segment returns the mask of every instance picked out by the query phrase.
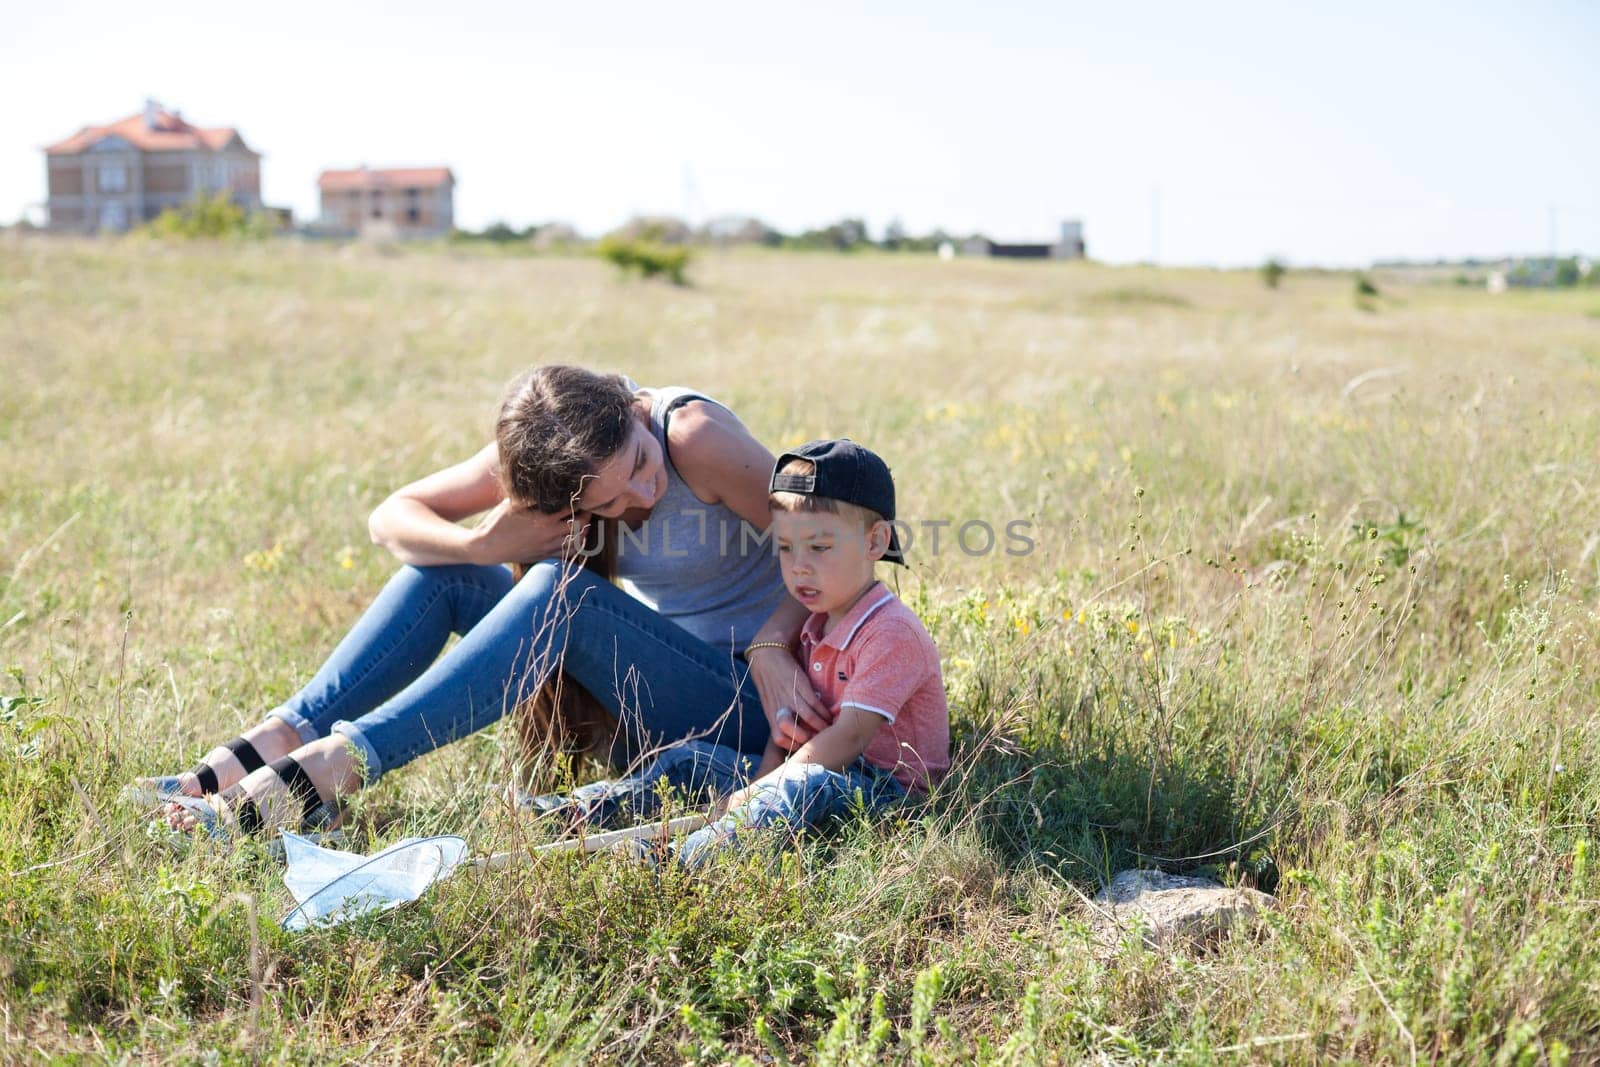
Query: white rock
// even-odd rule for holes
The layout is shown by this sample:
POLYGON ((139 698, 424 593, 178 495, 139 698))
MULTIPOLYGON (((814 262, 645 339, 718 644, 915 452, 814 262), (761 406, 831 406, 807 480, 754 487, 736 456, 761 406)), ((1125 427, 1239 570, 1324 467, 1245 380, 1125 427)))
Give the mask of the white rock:
POLYGON ((1251 921, 1260 912, 1278 907, 1277 899, 1252 889, 1229 889, 1210 879, 1148 870, 1125 870, 1116 874, 1108 885, 1095 897, 1097 931, 1104 941, 1116 942, 1129 930, 1140 930, 1146 943, 1154 947, 1209 947, 1233 926, 1251 921))

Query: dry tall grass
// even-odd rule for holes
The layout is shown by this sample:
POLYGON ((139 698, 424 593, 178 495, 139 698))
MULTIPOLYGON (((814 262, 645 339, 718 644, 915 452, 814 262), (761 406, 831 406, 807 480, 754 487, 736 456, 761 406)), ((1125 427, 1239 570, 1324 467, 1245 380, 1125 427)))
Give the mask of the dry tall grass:
MULTIPOLYGON (((0 991, 7 1055, 406 1060, 449 1056, 626 1060, 784 1055, 835 1062, 1125 1059, 1565 1062, 1600 1059, 1597 715, 1600 572, 1600 296, 1391 287, 1371 310, 1352 304, 1348 277, 1291 275, 1276 292, 1243 274, 872 257, 736 254, 697 260, 690 289, 619 282, 600 262, 409 251, 387 256, 279 244, 177 247, 29 241, 0 244, 0 664, 13 667, 0 734, 0 991), (787 858, 664 883, 616 863, 565 864, 445 887, 425 905, 354 929, 290 939, 264 920, 284 904, 276 865, 262 850, 173 849, 113 800, 131 775, 180 765, 293 690, 382 581, 391 563, 365 544, 364 516, 389 488, 481 445, 500 385, 526 364, 555 359, 626 371, 643 383, 690 384, 726 400, 773 449, 816 435, 850 435, 881 450, 895 469, 918 563, 899 583, 941 642, 965 768, 923 821, 856 829, 787 858), (1089 950, 1082 899, 1108 871, 1143 861, 1276 885, 1284 912, 1205 958, 1089 950), (995 551, 969 556, 953 534, 974 519, 1000 532, 995 551), (1004 527, 1027 521, 1032 552, 1007 555, 1004 527), (936 556, 923 522, 950 520, 936 556)), ((469 832, 486 844, 518 832, 477 802, 504 757, 491 733, 387 778, 356 812, 361 846, 422 828, 469 832)))

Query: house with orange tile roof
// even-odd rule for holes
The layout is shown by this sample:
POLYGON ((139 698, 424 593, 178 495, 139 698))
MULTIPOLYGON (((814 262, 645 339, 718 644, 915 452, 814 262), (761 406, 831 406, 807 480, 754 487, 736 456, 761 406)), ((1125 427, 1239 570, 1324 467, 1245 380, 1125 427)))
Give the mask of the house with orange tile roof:
POLYGON ((106 125, 86 126, 69 138, 46 147, 49 226, 52 230, 83 233, 121 232, 157 217, 165 208, 178 206, 202 194, 224 193, 247 211, 260 211, 260 153, 249 147, 235 127, 198 127, 154 101, 147 101, 143 111, 106 125))
POLYGON ((403 237, 439 237, 452 231, 454 178, 448 167, 426 167, 375 169, 363 166, 355 169, 323 171, 318 180, 321 203, 320 230, 354 235, 375 232, 403 237))

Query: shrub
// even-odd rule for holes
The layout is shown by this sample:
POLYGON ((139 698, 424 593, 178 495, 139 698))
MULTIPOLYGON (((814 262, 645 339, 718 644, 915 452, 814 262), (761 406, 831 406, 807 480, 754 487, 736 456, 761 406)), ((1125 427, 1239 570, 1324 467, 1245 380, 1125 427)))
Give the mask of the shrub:
POLYGON ((1261 275, 1264 283, 1268 288, 1274 289, 1278 288, 1281 280, 1287 272, 1287 268, 1275 258, 1270 258, 1260 268, 1261 275))
POLYGON ((482 240, 498 244, 503 244, 531 239, 537 231, 537 227, 529 226, 524 230, 520 230, 503 221, 497 221, 476 234, 468 232, 466 236, 470 239, 482 240))
POLYGON ((642 279, 664 275, 675 285, 688 285, 685 272, 692 256, 689 248, 681 246, 671 246, 644 239, 629 239, 611 235, 602 239, 597 246, 597 253, 604 259, 614 264, 624 275, 636 271, 642 279))
POLYGON ((820 229, 807 230, 798 235, 784 240, 784 246, 798 249, 848 251, 870 244, 864 219, 847 218, 820 229))
POLYGON ((1378 311, 1377 297, 1381 296, 1378 287, 1363 273, 1358 272, 1354 275, 1353 284, 1353 304, 1361 311, 1370 313, 1378 311))
POLYGON ((158 217, 135 231, 147 236, 165 239, 263 238, 271 232, 271 226, 265 214, 247 212, 223 191, 212 195, 200 194, 180 207, 166 209, 158 217))

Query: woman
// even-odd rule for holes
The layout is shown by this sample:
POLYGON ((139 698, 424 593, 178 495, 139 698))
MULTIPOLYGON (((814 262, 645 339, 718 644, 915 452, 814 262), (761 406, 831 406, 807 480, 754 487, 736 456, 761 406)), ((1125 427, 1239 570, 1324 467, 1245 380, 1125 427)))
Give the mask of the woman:
POLYGON ((806 612, 785 595, 771 546, 752 534, 768 527, 767 484, 774 458, 727 408, 686 389, 638 389, 624 378, 567 366, 543 366, 513 381, 499 409, 495 440, 469 459, 400 488, 374 511, 368 524, 373 540, 407 565, 393 578, 307 686, 243 735, 215 749, 190 774, 144 781, 169 801, 175 825, 253 829, 328 825, 337 819, 339 799, 428 751, 489 725, 548 683, 558 668, 619 719, 624 753, 697 735, 759 755, 772 729, 798 742, 825 724, 822 705, 788 649, 806 612), (611 529, 618 586, 577 565, 575 544, 611 529), (519 582, 507 565, 533 561, 519 582), (451 632, 463 639, 441 657, 451 632))

